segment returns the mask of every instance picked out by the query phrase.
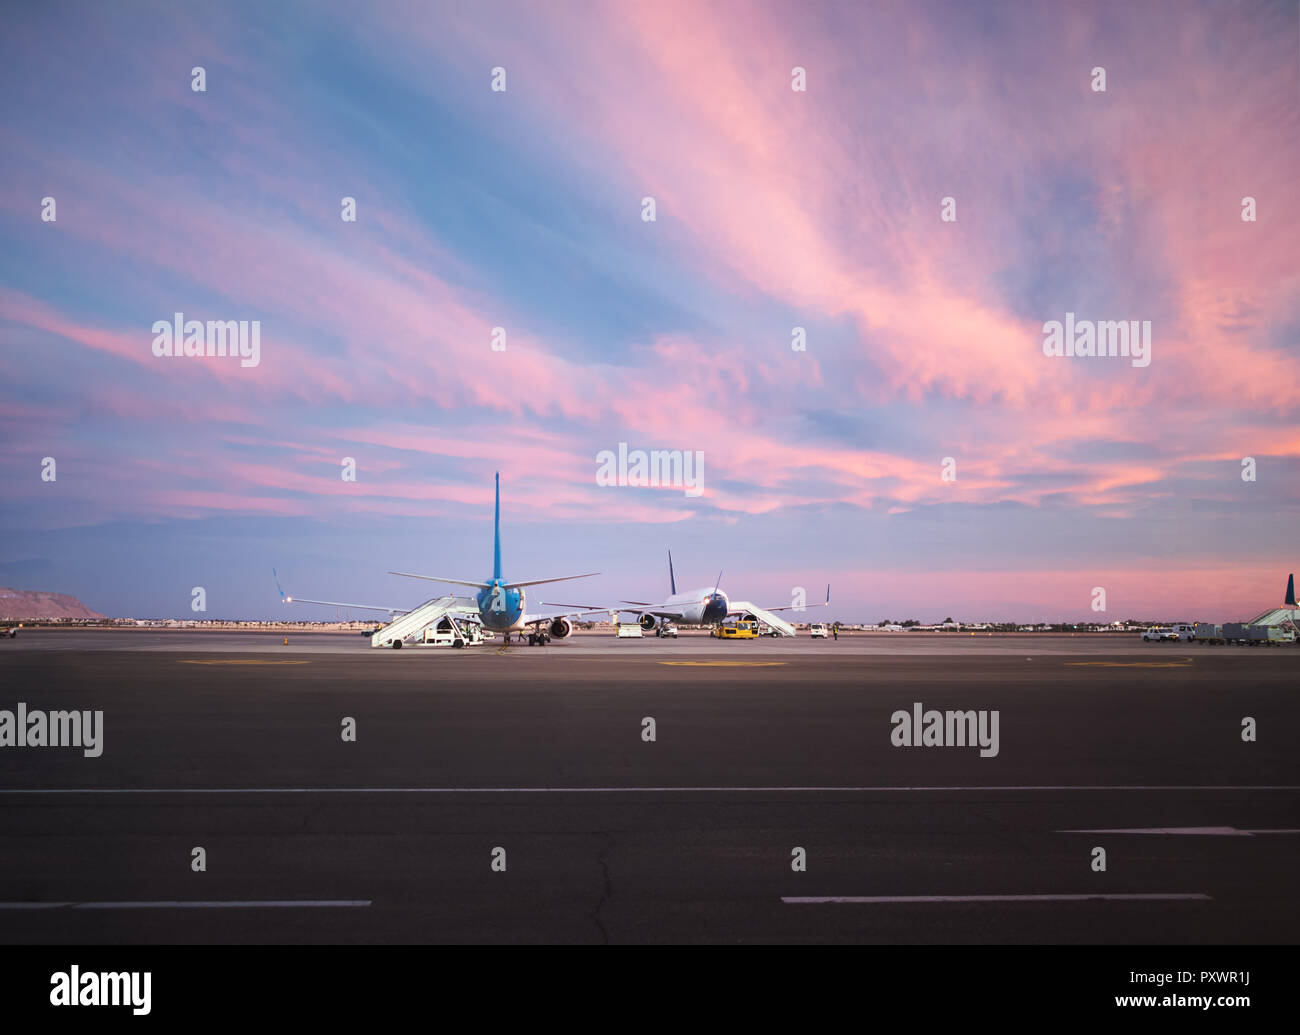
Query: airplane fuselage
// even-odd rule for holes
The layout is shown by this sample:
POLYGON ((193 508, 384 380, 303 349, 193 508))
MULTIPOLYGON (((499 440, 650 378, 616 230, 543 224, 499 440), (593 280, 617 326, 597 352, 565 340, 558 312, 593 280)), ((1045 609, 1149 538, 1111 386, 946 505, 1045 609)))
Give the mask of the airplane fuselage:
POLYGON ((505 579, 498 578, 484 580, 490 584, 475 595, 480 616, 485 628, 495 632, 509 632, 524 629, 523 620, 526 602, 525 589, 509 587, 505 579))
POLYGON ((682 616, 681 621, 686 624, 706 625, 722 621, 728 613, 728 601, 726 594, 711 587, 704 587, 695 591, 674 594, 665 601, 662 610, 679 612, 682 616))

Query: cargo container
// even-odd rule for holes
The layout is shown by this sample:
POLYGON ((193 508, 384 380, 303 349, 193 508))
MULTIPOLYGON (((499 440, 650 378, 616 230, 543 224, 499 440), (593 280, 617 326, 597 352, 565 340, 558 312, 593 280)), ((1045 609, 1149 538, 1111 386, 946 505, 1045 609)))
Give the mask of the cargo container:
POLYGON ((1222 637, 1227 643, 1243 643, 1251 645, 1291 643, 1295 643, 1295 634, 1292 629, 1275 626, 1252 625, 1245 623, 1224 623, 1222 637))

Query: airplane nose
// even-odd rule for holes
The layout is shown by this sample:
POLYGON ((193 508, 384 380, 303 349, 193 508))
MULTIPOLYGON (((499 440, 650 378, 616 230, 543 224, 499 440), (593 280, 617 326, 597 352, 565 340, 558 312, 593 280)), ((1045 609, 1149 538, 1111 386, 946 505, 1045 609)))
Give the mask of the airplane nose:
POLYGON ((704 610, 704 622, 709 623, 722 621, 728 613, 728 603, 725 597, 720 594, 712 594, 704 610))

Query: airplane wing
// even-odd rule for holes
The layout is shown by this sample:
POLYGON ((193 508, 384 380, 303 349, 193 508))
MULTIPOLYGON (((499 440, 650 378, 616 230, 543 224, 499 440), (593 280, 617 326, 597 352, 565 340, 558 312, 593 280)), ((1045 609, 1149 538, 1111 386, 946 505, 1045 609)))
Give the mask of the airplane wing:
POLYGON ((673 620, 684 621, 686 616, 681 612, 646 606, 647 607, 621 608, 607 608, 603 610, 641 614, 649 614, 655 617, 673 620))
POLYGON ((598 613, 607 613, 612 615, 620 613, 649 614, 659 618, 665 618, 670 620, 685 621, 685 615, 681 612, 665 610, 654 605, 628 601, 620 601, 625 604, 638 604, 634 607, 617 607, 590 605, 574 605, 558 603, 542 602, 545 606, 582 608, 586 609, 583 613, 593 614, 598 613))
MULTIPOLYGON (((558 618, 570 618, 581 617, 592 614, 609 614, 609 608, 586 608, 578 610, 574 610, 546 615, 531 615, 525 614, 522 619, 524 625, 538 625, 544 622, 552 621, 558 618)), ((544 606, 564 606, 562 605, 548 605, 544 606)))
POLYGON ((285 593, 278 580, 278 574, 273 567, 273 575, 283 603, 307 603, 327 606, 344 607, 385 612, 395 617, 409 613, 410 608, 396 608, 373 605, 365 605, 357 603, 320 600, 292 596, 285 593))
MULTIPOLYGON (((769 607, 762 610, 774 612, 788 610, 796 610, 801 609, 795 605, 783 605, 785 606, 769 607)), ((828 583, 826 597, 824 602, 816 604, 809 604, 801 605, 805 608, 815 606, 828 606, 830 601, 830 587, 828 583)))
POLYGON ((287 596, 283 599, 285 603, 306 603, 377 611, 384 612, 396 617, 409 613, 409 609, 401 608, 394 608, 372 605, 364 605, 356 603, 319 600, 297 597, 287 596))

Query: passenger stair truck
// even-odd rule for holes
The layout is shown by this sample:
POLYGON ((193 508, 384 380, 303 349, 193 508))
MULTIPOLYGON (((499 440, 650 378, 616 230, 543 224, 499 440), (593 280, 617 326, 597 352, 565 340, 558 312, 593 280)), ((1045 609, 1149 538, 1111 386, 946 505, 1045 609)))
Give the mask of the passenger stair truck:
POLYGON ((371 646, 375 648, 389 646, 399 650, 405 640, 420 636, 427 627, 436 623, 445 615, 472 612, 477 613, 477 607, 472 601, 449 594, 429 601, 401 616, 375 632, 371 638, 371 646))
POLYGON ((739 620, 755 621, 760 622, 770 627, 781 636, 788 637, 796 637, 796 630, 792 625, 772 612, 758 607, 748 602, 736 602, 732 601, 729 608, 729 617, 739 616, 739 620))

